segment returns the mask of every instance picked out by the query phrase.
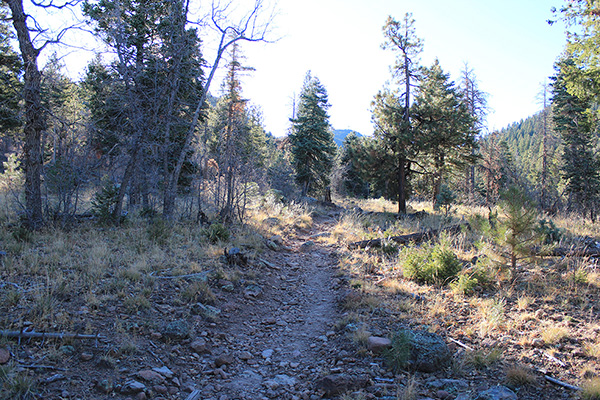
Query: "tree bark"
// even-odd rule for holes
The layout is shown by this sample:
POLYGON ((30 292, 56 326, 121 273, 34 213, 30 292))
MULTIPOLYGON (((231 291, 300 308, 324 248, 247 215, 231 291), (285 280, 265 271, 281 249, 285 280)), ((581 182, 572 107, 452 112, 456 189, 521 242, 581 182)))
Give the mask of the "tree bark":
POLYGON ((406 215, 406 172, 405 167, 406 161, 402 155, 399 159, 398 178, 398 215, 406 215))
POLYGON ((41 173, 42 167, 41 134, 45 127, 45 118, 41 103, 41 75, 36 62, 40 52, 33 45, 27 25, 22 0, 6 0, 11 10, 13 25, 16 30, 21 54, 25 68, 23 97, 25 105, 25 115, 23 157, 23 165, 25 172, 26 217, 28 226, 33 229, 40 227, 43 222, 43 218, 41 194, 41 173))

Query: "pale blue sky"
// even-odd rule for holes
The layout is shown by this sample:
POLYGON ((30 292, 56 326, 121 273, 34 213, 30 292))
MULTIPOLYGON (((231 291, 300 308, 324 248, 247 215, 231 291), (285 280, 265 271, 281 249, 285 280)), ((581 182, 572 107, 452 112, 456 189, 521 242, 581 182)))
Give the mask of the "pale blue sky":
POLYGON ((310 69, 321 81, 329 92, 331 123, 335 129, 353 129, 371 135, 370 104, 374 96, 391 78, 389 67, 393 61, 393 54, 380 48, 383 38, 381 29, 388 15, 400 20, 406 12, 413 12, 417 34, 425 42, 421 60, 423 65, 430 65, 437 56, 444 71, 451 73, 452 80, 457 80, 465 62, 475 71, 481 90, 488 92, 491 111, 488 118, 489 129, 499 128, 537 112, 541 107, 537 97, 543 83, 553 72, 553 63, 562 51, 565 43, 563 28, 557 24, 550 26, 545 21, 551 17, 550 9, 561 5, 561 0, 419 0, 279 0, 280 14, 275 21, 274 35, 283 37, 274 44, 244 43, 243 48, 248 64, 257 70, 244 81, 244 94, 262 108, 267 129, 277 136, 285 134, 291 112, 291 97, 300 90, 306 71, 310 69))
MULTIPOLYGON (((287 133, 292 107, 292 96, 299 93, 307 70, 319 78, 329 92, 331 124, 335 129, 352 129, 368 135, 372 133, 370 104, 374 96, 391 78, 389 67, 393 62, 393 55, 379 47, 383 41, 382 27, 389 14, 399 21, 407 11, 413 13, 417 34, 424 42, 422 65, 430 65, 437 56, 443 69, 456 81, 465 62, 475 71, 481 89, 489 94, 490 113, 488 117, 488 129, 497 129, 531 115, 542 108, 537 97, 543 83, 553 72, 553 63, 562 51, 565 43, 563 27, 558 24, 550 27, 545 21, 551 17, 550 7, 560 7, 562 0, 278 0, 279 15, 275 18, 271 38, 280 38, 276 43, 244 43, 242 49, 247 59, 246 64, 257 70, 244 79, 244 95, 262 109, 267 130, 280 137, 287 133)), ((72 48, 70 57, 64 59, 71 76, 78 76, 94 52, 72 48)), ((209 30, 202 32, 204 58, 211 64, 215 58, 209 30)), ((98 49, 83 33, 73 31, 70 43, 85 44, 89 50, 98 49)), ((192 7, 203 14, 209 11, 209 0, 192 0, 192 7)), ((239 11, 255 0, 232 0, 239 11)), ((49 19, 56 23, 66 18, 63 12, 55 12, 61 17, 49 19)), ((219 94, 219 81, 210 88, 212 93, 219 94)), ((48 56, 53 50, 49 49, 42 54, 48 56)))

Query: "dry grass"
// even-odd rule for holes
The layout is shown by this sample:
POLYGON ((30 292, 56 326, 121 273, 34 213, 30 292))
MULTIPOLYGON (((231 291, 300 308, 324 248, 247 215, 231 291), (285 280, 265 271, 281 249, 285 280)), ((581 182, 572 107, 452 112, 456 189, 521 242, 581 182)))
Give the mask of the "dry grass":
POLYGON ((518 364, 516 365, 512 365, 506 368, 505 374, 506 374, 505 380, 508 385, 513 387, 517 387, 529 385, 532 385, 536 383, 536 378, 533 372, 529 367, 518 364))
POLYGON ((548 322, 543 324, 540 336, 544 343, 551 344, 556 344, 564 339, 569 337, 570 333, 569 329, 563 325, 559 325, 553 322, 548 322))
POLYGON ((492 334, 496 334, 503 328, 503 324, 505 321, 505 299, 503 298, 494 299, 487 299, 477 302, 477 311, 474 317, 478 321, 478 332, 480 337, 484 338, 492 334))
POLYGON ((593 378, 585 381, 582 386, 581 398, 584 400, 600 400, 600 378, 593 378))
MULTIPOLYGON (((550 258, 522 261, 517 271, 513 271, 496 262, 502 258, 493 258, 501 251, 486 236, 482 230, 477 230, 477 223, 474 230, 447 238, 453 250, 469 269, 465 270, 469 277, 477 273, 486 274, 469 295, 454 295, 450 289, 418 284, 404 279, 396 267, 397 256, 384 254, 376 250, 357 250, 346 253, 340 264, 341 269, 352 278, 361 282, 361 289, 372 287, 368 294, 382 298, 378 309, 389 309, 392 314, 382 318, 365 308, 354 308, 363 322, 382 331, 391 330, 398 324, 406 324, 464 340, 475 350, 457 359, 457 376, 461 376, 474 367, 478 371, 494 370, 497 377, 505 376, 505 383, 514 386, 526 386, 535 384, 534 368, 549 368, 558 377, 564 372, 558 365, 542 360, 536 355, 540 348, 560 359, 569 359, 573 370, 580 374, 587 369, 591 371, 587 375, 600 373, 596 360, 600 359, 600 343, 597 339, 597 300, 600 296, 600 270, 593 260, 572 258, 558 259, 550 258), (473 256, 479 256, 477 266, 467 265, 473 256), (576 356, 571 355, 573 345, 579 350, 576 356), (377 286, 369 286, 368 282, 377 282, 377 286)), ((415 203, 410 206, 417 210, 426 210, 431 214, 421 221, 411 219, 393 220, 389 215, 353 214, 340 221, 338 243, 343 244, 355 240, 402 234, 439 226, 442 221, 441 216, 432 212, 428 203, 415 203), (354 230, 351 237, 347 230, 354 230)), ((581 220, 564 217, 554 221, 561 230, 561 246, 579 243, 581 236, 600 237, 600 224, 584 224, 581 220)), ((460 216, 486 223, 488 210, 463 207, 455 207, 453 218, 460 216)), ((395 211, 394 204, 377 200, 354 202, 365 211, 388 212, 395 211)))
POLYGON ((418 387, 418 381, 413 377, 411 377, 403 388, 399 388, 396 398, 399 400, 416 400, 419 394, 418 387))

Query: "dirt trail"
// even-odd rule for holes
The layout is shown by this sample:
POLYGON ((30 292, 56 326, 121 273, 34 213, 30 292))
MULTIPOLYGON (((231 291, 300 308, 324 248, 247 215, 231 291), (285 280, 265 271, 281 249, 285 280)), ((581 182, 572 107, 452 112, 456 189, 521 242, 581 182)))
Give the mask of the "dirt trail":
POLYGON ((337 354, 336 336, 333 327, 338 319, 336 284, 340 281, 335 278, 337 256, 334 249, 310 242, 310 235, 325 228, 323 220, 309 232, 305 232, 296 239, 285 243, 289 250, 269 253, 263 256, 268 265, 260 271, 257 280, 261 281, 261 293, 255 297, 246 293, 243 299, 237 297, 238 304, 231 302, 223 305, 225 316, 219 323, 221 344, 213 354, 217 358, 230 358, 231 363, 211 371, 203 383, 205 398, 223 399, 300 398, 319 398, 314 393, 314 382, 335 365, 337 354))

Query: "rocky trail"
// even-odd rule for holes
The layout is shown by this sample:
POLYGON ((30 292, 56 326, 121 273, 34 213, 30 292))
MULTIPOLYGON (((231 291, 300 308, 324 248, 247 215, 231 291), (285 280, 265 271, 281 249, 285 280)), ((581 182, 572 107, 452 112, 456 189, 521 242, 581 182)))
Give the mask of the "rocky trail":
POLYGON ((340 318, 337 302, 342 280, 336 277, 337 257, 335 249, 319 245, 310 240, 312 235, 327 229, 327 221, 320 221, 311 232, 306 232, 295 239, 284 243, 284 251, 268 253, 262 261, 261 288, 256 294, 249 290, 223 305, 224 316, 219 325, 220 332, 213 341, 214 368, 209 368, 200 384, 200 399, 319 399, 325 392, 334 393, 362 385, 360 374, 365 372, 363 367, 359 367, 351 349, 343 349, 349 344, 347 339, 334 330, 334 325, 340 318), (343 382, 331 382, 323 378, 331 374, 338 374, 343 382))

